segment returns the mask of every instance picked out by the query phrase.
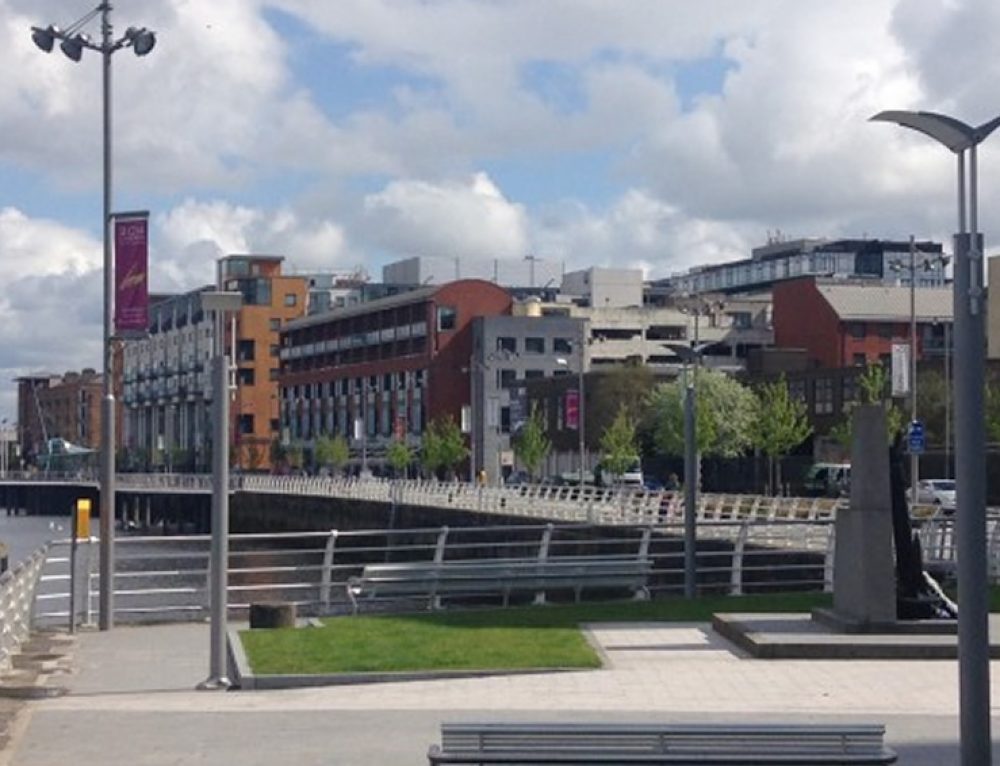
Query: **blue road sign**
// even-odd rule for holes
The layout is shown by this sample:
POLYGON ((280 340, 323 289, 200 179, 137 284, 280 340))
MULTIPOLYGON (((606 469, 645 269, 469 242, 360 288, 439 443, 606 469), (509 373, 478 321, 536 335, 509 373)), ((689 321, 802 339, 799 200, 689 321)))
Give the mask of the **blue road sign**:
POLYGON ((925 450, 926 443, 924 425, 920 420, 915 420, 910 422, 908 437, 908 445, 910 454, 922 454, 925 450))

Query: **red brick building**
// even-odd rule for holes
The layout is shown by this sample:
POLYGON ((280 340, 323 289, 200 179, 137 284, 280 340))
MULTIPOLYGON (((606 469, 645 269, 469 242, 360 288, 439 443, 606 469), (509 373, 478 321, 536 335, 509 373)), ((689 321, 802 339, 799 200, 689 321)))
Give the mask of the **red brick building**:
POLYGON ((405 436, 415 447, 427 423, 439 417, 460 418, 462 407, 470 404, 470 362, 473 352, 471 321, 476 317, 509 314, 512 300, 509 292, 490 282, 472 279, 419 288, 400 294, 292 321, 282 328, 280 382, 282 441, 310 448, 320 435, 343 434, 358 448, 360 440, 353 440, 355 418, 364 422, 365 446, 375 456, 394 438, 405 436))
MULTIPOLYGON (((910 334, 910 290, 909 286, 889 287, 876 283, 848 283, 812 277, 777 283, 773 289, 773 322, 775 347, 804 349, 811 363, 821 368, 840 368, 889 361, 893 343, 907 342, 910 334)), ((917 288, 915 292, 915 312, 917 320, 917 358, 922 360, 932 349, 939 354, 947 327, 952 321, 952 289, 947 288, 917 288)))
POLYGON ((47 451, 46 440, 62 439, 77 446, 98 450, 101 440, 101 402, 103 377, 90 368, 79 372, 68 372, 62 376, 43 374, 18 378, 18 441, 21 454, 29 463, 47 451))

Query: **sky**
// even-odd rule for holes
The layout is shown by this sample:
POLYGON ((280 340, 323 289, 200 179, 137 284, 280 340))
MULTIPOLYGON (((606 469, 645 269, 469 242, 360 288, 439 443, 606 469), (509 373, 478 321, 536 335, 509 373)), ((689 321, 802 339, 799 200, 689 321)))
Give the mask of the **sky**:
MULTIPOLYGON (((112 17, 117 36, 131 25, 156 30, 157 46, 146 58, 119 50, 113 64, 114 209, 151 211, 150 290, 183 291, 212 281, 214 258, 231 253, 281 254, 292 272, 366 269, 376 280, 387 262, 416 255, 522 260, 528 254, 573 268, 604 265, 642 267, 651 278, 744 256, 771 236, 929 238, 947 243, 956 227, 955 157, 922 135, 867 119, 883 109, 932 110, 978 125, 998 114, 1000 4, 993 0, 343 0, 117 0, 112 17)), ((31 25, 67 27, 94 7, 80 0, 0 0, 0 330, 0 417, 15 417, 17 375, 101 367, 101 65, 93 51, 75 65, 58 51, 45 55, 30 40, 31 25)), ((999 137, 980 148, 980 219, 989 249, 1000 234, 1000 146, 999 137)))

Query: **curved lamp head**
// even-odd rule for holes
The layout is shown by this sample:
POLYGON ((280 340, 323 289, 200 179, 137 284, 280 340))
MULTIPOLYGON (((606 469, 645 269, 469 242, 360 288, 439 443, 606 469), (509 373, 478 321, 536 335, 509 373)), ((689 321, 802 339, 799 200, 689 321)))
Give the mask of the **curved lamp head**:
POLYGON ((58 32, 57 28, 51 25, 45 28, 32 27, 32 39, 38 48, 47 53, 51 52, 58 32))
POLYGON ((934 112, 892 110, 881 112, 871 117, 871 121, 891 122, 920 132, 934 139, 955 153, 960 153, 980 143, 1000 125, 1000 116, 977 127, 973 127, 954 118, 934 112))

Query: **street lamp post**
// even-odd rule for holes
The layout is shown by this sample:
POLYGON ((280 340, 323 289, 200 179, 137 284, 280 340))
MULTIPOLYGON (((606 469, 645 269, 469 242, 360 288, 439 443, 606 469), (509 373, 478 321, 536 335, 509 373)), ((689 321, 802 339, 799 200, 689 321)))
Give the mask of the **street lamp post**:
POLYGON ((1000 116, 975 128, 948 116, 929 112, 887 111, 874 115, 871 120, 891 122, 928 135, 958 155, 958 232, 954 240, 955 260, 953 297, 956 401, 955 430, 959 614, 958 620, 961 765, 966 766, 987 766, 991 763, 988 592, 985 499, 986 447, 984 413, 985 336, 983 278, 983 240, 977 229, 977 148, 1000 124, 1000 116), (969 156, 969 176, 966 182, 966 152, 969 156))
POLYGON ((227 674, 226 647, 227 614, 229 511, 229 411, 231 357, 227 357, 225 347, 225 318, 227 313, 238 311, 242 304, 242 294, 238 292, 202 292, 202 307, 215 313, 215 344, 212 369, 213 413, 213 480, 211 526, 210 587, 210 660, 209 677, 199 685, 200 689, 216 690, 229 688, 230 684, 227 674))
POLYGON ((155 33, 145 28, 129 27, 121 38, 114 40, 110 18, 112 3, 106 0, 64 30, 51 25, 44 28, 32 27, 32 39, 39 48, 47 53, 51 51, 56 40, 60 41, 60 48, 74 63, 80 60, 84 47, 102 54, 103 178, 103 206, 102 219, 104 294, 103 299, 103 358, 100 499, 100 543, 99 626, 102 631, 113 627, 114 529, 115 497, 115 440, 112 341, 114 318, 114 270, 111 240, 112 174, 112 141, 111 57, 113 53, 125 47, 131 47, 137 56, 144 56, 152 50, 156 42, 155 33), (99 14, 101 19, 101 43, 94 43, 80 30, 99 14))

